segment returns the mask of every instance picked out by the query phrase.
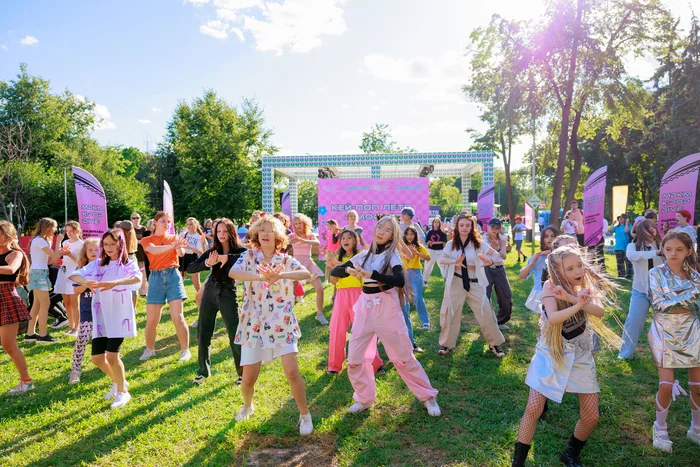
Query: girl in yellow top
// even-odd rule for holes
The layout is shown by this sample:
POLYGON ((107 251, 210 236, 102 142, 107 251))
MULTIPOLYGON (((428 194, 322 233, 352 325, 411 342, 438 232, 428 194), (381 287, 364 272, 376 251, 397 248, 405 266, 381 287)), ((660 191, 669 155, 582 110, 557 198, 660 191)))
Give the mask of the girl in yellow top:
MULTIPOLYGON (((430 261, 431 257, 429 251, 423 245, 419 243, 417 230, 413 227, 409 225, 404 232, 403 237, 403 242, 406 246, 401 248, 402 258, 403 265, 413 298, 413 302, 417 310, 420 319, 422 323, 422 330, 426 331, 430 329, 430 323, 426 305, 423 295, 423 280, 422 276, 423 268, 420 260, 430 261)), ((407 300, 403 305, 403 310, 407 325, 412 334, 409 318, 410 304, 407 300)))
MULTIPOLYGON (((331 276, 331 282, 336 286, 336 294, 330 324, 328 372, 332 374, 339 373, 342 369, 343 363, 346 357, 346 340, 347 332, 354 319, 354 313, 353 309, 362 292, 363 280, 350 275, 348 277, 342 278, 331 276)), ((359 237, 355 231, 345 229, 340 236, 340 246, 338 250, 338 260, 333 262, 332 267, 342 264, 357 254, 358 249, 359 237)), ((375 356, 372 365, 375 373, 382 367, 383 362, 375 349, 375 356)), ((376 349, 376 338, 374 348, 376 349)))

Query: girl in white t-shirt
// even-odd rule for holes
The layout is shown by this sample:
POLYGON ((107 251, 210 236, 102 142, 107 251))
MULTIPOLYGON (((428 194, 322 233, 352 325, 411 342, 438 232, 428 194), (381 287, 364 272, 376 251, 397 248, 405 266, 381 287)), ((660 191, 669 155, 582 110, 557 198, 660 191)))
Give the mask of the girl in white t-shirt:
POLYGON ((363 280, 362 293, 354 307, 354 319, 349 346, 348 359, 348 375, 354 390, 355 403, 349 408, 349 413, 357 413, 371 408, 376 398, 376 387, 372 363, 376 354, 377 338, 381 339, 383 346, 399 374, 413 394, 426 406, 429 416, 440 416, 440 409, 436 401, 438 391, 433 388, 422 366, 415 358, 402 310, 400 295, 404 296, 405 278, 401 259, 397 250, 401 232, 399 224, 394 216, 385 216, 376 225, 373 232, 373 240, 368 250, 359 253, 332 270, 333 277, 344 278, 350 276, 363 280))
POLYGON ((56 249, 63 257, 63 262, 60 266, 56 282, 54 288, 54 292, 62 294, 63 302, 66 309, 69 322, 69 328, 66 334, 72 336, 77 336, 80 322, 78 305, 79 295, 75 294, 73 283, 67 279, 77 268, 77 261, 83 244, 82 235, 82 231, 78 222, 74 221, 68 221, 65 226, 65 234, 69 240, 63 241, 64 237, 62 233, 57 236, 56 249))
POLYGON ((57 261, 66 251, 60 248, 57 252, 50 248, 57 228, 57 222, 50 218, 42 218, 38 223, 34 232, 30 248, 31 265, 29 282, 27 286, 28 290, 33 291, 34 298, 32 307, 30 311, 31 317, 24 340, 28 342, 51 343, 57 340, 48 334, 47 329, 48 310, 50 306, 49 291, 51 287, 49 276, 49 260, 57 261), (37 322, 39 326, 39 335, 35 334, 37 322))
POLYGON ((564 216, 564 220, 561 225, 561 231, 563 234, 575 236, 576 234, 576 230, 578 227, 578 223, 570 218, 571 211, 567 211, 564 216))
MULTIPOLYGON (((207 240, 202 228, 197 219, 190 217, 186 220, 187 231, 179 236, 187 240, 188 245, 185 249, 185 254, 180 260, 180 271, 184 281, 188 265, 192 263, 206 250, 207 240)), ((198 292, 200 288, 200 273, 190 274, 194 288, 198 292)))

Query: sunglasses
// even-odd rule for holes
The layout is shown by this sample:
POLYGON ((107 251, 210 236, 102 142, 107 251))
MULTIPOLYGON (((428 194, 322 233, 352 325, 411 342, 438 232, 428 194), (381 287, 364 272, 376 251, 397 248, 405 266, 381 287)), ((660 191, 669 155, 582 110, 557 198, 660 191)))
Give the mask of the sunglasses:
POLYGON ((131 220, 138 220, 141 218, 139 217, 131 217, 131 220))

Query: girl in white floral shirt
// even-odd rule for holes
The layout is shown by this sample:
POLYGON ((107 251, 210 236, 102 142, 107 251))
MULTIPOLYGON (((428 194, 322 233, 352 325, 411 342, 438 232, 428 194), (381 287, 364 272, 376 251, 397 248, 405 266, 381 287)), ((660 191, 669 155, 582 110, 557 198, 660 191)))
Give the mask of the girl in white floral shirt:
POLYGON ((309 435, 313 429, 312 419, 308 409, 304 382, 299 372, 297 361, 297 342, 301 332, 292 308, 294 302, 293 281, 301 281, 310 279, 310 273, 294 258, 281 252, 287 245, 288 241, 283 224, 274 217, 266 216, 251 226, 248 236, 251 248, 241 256, 228 274, 233 279, 244 282, 244 292, 243 303, 239 312, 239 322, 234 343, 242 345, 241 360, 243 371, 241 390, 244 404, 235 419, 239 422, 247 419, 254 411, 252 400, 255 386, 262 364, 280 358, 294 398, 300 410, 300 435, 309 435))

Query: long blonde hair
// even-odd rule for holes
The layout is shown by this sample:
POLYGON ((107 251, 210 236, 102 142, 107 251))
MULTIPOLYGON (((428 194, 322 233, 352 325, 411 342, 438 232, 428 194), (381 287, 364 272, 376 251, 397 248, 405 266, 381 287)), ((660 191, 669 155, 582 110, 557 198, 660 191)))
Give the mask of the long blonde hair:
POLYGON ((70 227, 76 231, 79 239, 82 239, 82 230, 80 224, 76 221, 69 221, 65 224, 64 229, 70 227))
MULTIPOLYGON (((549 282, 552 287, 561 286, 569 295, 576 296, 579 290, 585 288, 589 289, 593 300, 601 302, 601 306, 616 306, 616 294, 621 288, 606 275, 590 264, 577 245, 566 245, 552 251, 547 257, 547 268, 549 272, 549 282), (572 286, 566 277, 563 266, 564 259, 572 255, 580 258, 583 264, 583 275, 581 285, 577 287, 572 286)), ((557 366, 563 363, 564 348, 562 333, 562 324, 552 325, 546 320, 542 320, 541 324, 546 345, 550 350, 557 366)), ((619 348, 623 340, 605 324, 602 319, 588 314, 584 312, 584 318, 597 334, 601 341, 611 348, 619 348)), ((564 300, 557 300, 557 309, 564 310, 572 305, 564 300)), ((612 315, 620 326, 624 327, 617 316, 613 312, 612 315)))
POLYGON ((4 236, 12 239, 9 245, 9 250, 18 251, 22 256, 22 261, 17 271, 17 283, 21 286, 27 285, 29 281, 29 261, 26 255, 19 245, 17 233, 15 228, 9 221, 3 220, 0 223, 0 232, 4 236))
POLYGON ((57 227, 57 223, 54 219, 50 218, 41 218, 38 223, 32 236, 32 238, 40 237, 46 240, 48 236, 49 237, 53 236, 53 232, 57 227))
MULTIPOLYGON (((299 220, 303 222, 304 226, 304 231, 302 235, 307 236, 312 232, 313 225, 312 221, 309 217, 302 213, 298 213, 293 216, 292 223, 292 229, 294 229, 293 224, 294 221, 299 220)), ((298 235, 296 231, 293 232, 298 235)))
POLYGON ((99 249, 99 244, 100 240, 97 238, 89 238, 85 239, 80 251, 77 263, 79 269, 85 266, 89 263, 89 259, 87 256, 87 250, 89 245, 96 245, 99 249))
MULTIPOLYGON (((384 261, 378 270, 379 273, 386 274, 390 274, 390 262, 394 254, 398 254, 398 245, 402 242, 401 235, 401 230, 397 220, 394 216, 384 216, 376 224, 373 231, 372 241, 361 265, 364 270, 367 263, 371 256, 375 256, 381 254, 386 253, 384 261), (392 226, 392 238, 385 244, 380 246, 376 242, 376 230, 385 223, 389 222, 392 226)), ((406 291, 411 288, 408 279, 404 276, 405 284, 403 288, 397 287, 399 298, 401 303, 405 300, 410 300, 410 294, 406 291)), ((406 270, 403 275, 406 276, 406 270)))

